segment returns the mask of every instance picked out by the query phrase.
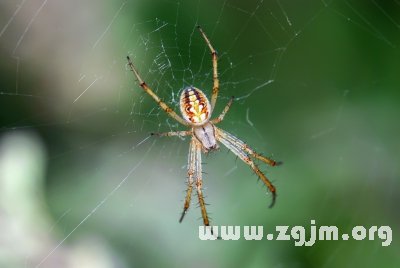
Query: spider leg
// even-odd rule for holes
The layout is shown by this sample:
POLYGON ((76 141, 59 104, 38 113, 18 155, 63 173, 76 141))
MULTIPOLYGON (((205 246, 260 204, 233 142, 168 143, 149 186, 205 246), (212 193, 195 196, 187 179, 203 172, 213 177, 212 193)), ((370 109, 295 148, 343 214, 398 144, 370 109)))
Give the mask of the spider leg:
POLYGON ((195 159, 195 169, 196 189, 199 203, 203 220, 203 222, 205 226, 209 226, 209 221, 206 209, 206 205, 204 199, 202 189, 202 173, 201 152, 201 145, 194 137, 193 139, 196 146, 195 159))
POLYGON ((281 162, 277 162, 256 152, 246 145, 245 146, 243 149, 247 152, 252 156, 257 159, 258 159, 271 166, 276 166, 281 164, 281 162))
POLYGON ((179 221, 181 223, 189 208, 191 200, 191 195, 193 187, 193 176, 195 172, 196 166, 195 168, 196 148, 196 143, 194 139, 195 138, 193 138, 190 143, 189 149, 188 164, 188 169, 187 171, 188 175, 187 188, 184 206, 184 208, 180 218, 179 221))
MULTIPOLYGON (((273 207, 276 199, 276 188, 260 169, 258 167, 250 157, 250 155, 261 160, 265 158, 266 161, 268 159, 256 153, 242 141, 231 134, 222 130, 223 129, 216 128, 217 132, 217 139, 236 155, 252 169, 261 179, 268 188, 272 195, 272 201, 269 207, 273 207)), ((267 161, 266 163, 270 164, 267 161)))
POLYGON ((198 26, 198 28, 200 32, 211 51, 212 56, 213 70, 213 87, 211 99, 211 109, 213 110, 215 106, 218 95, 219 87, 218 73, 217 66, 217 59, 218 61, 217 53, 211 44, 208 38, 200 26, 198 26))
POLYGON ((128 64, 131 70, 136 77, 139 82, 140 85, 143 89, 146 92, 152 97, 163 110, 173 118, 180 123, 184 125, 188 125, 189 124, 174 111, 153 92, 147 85, 140 76, 138 72, 134 66, 129 56, 127 56, 128 64))
POLYGON ((237 138, 231 134, 222 130, 220 131, 224 132, 224 137, 232 142, 237 144, 240 148, 246 152, 251 156, 262 161, 267 164, 271 166, 276 166, 280 164, 281 164, 281 162, 277 162, 256 152, 246 144, 242 141, 237 138))
POLYGON ((160 137, 167 136, 169 137, 174 136, 181 136, 179 137, 187 136, 192 134, 192 131, 170 131, 172 132, 156 133, 150 133, 153 137, 153 135, 156 136, 160 137))
POLYGON ((229 110, 231 106, 234 99, 234 97, 232 96, 227 104, 221 113, 217 118, 211 120, 211 123, 216 124, 222 121, 224 118, 226 114, 229 110))

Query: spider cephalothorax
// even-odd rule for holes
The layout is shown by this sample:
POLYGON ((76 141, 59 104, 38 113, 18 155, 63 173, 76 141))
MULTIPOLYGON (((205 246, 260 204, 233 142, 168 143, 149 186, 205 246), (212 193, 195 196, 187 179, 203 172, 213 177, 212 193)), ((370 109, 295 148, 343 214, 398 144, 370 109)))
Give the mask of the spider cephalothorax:
POLYGON ((198 27, 203 37, 211 51, 213 67, 213 88, 210 102, 206 96, 201 90, 192 86, 185 88, 182 92, 180 98, 180 107, 182 118, 177 114, 151 90, 139 75, 130 58, 127 57, 129 67, 136 77, 144 91, 150 95, 164 111, 181 124, 191 128, 185 131, 178 131, 162 133, 153 133, 153 135, 164 136, 192 136, 190 144, 188 159, 188 176, 187 189, 183 212, 180 219, 182 221, 190 205, 193 187, 195 187, 197 194, 204 225, 210 225, 207 213, 202 190, 202 174, 201 151, 208 152, 218 148, 218 142, 222 143, 226 147, 248 165, 260 178, 268 188, 272 195, 272 202, 270 208, 274 205, 276 194, 276 189, 265 175, 254 162, 253 158, 260 160, 269 165, 273 166, 277 165, 275 161, 262 155, 257 153, 242 141, 231 134, 215 126, 217 124, 223 120, 233 101, 233 96, 217 118, 210 119, 216 103, 219 89, 219 84, 217 68, 217 54, 206 35, 200 27, 198 27))

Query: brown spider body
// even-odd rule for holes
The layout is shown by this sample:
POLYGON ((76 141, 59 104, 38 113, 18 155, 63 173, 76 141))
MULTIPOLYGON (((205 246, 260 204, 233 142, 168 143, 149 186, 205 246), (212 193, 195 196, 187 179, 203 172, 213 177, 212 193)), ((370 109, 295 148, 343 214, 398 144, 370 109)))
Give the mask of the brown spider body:
POLYGON ((194 135, 201 144, 202 146, 203 152, 208 152, 215 149, 219 147, 216 140, 216 134, 214 125, 211 123, 209 121, 211 114, 211 108, 210 103, 208 99, 204 93, 199 89, 191 86, 183 90, 180 97, 180 105, 182 116, 189 124, 193 126, 192 130, 194 135))
POLYGON ((205 94, 199 89, 191 86, 183 90, 180 97, 180 108, 182 116, 180 116, 155 94, 147 85, 140 76, 129 57, 127 57, 129 66, 131 70, 138 80, 139 84, 157 103, 162 109, 178 122, 190 128, 190 130, 178 131, 174 131, 163 133, 152 133, 159 136, 192 136, 189 147, 188 162, 188 174, 187 189, 184 207, 180 220, 182 221, 190 205, 193 187, 195 188, 198 198, 204 225, 210 225, 202 190, 202 173, 201 150, 205 153, 219 148, 217 141, 221 143, 251 168, 255 174, 257 174, 272 194, 272 202, 270 207, 274 206, 276 195, 276 189, 264 173, 260 171, 254 160, 257 159, 271 166, 278 164, 275 161, 256 152, 240 139, 216 126, 220 122, 223 120, 233 101, 233 96, 229 101, 221 113, 217 118, 210 119, 216 103, 219 89, 219 84, 217 68, 217 54, 202 29, 198 27, 211 52, 213 67, 213 88, 210 102, 205 94))

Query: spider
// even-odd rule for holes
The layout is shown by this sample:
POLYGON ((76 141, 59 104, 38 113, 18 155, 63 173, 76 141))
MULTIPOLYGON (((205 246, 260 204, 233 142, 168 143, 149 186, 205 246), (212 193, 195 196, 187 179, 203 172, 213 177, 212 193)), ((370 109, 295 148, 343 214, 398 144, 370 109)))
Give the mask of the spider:
POLYGON ((200 26, 197 26, 200 32, 211 52, 213 69, 213 86, 211 100, 210 102, 202 90, 192 86, 185 88, 180 95, 180 103, 181 117, 154 93, 141 77, 132 62, 129 56, 127 56, 128 64, 131 70, 138 81, 141 88, 150 95, 167 114, 180 123, 190 128, 189 130, 160 133, 151 133, 151 135, 162 136, 191 136, 191 139, 189 148, 187 172, 188 176, 187 183, 187 188, 183 211, 179 220, 181 223, 189 208, 193 189, 196 190, 204 226, 209 226, 210 224, 203 195, 202 186, 203 186, 202 175, 201 152, 206 153, 219 149, 218 141, 225 146, 252 169, 268 188, 272 195, 272 200, 270 207, 274 205, 276 198, 276 189, 271 182, 259 168, 255 163, 252 158, 258 159, 271 166, 277 165, 277 162, 256 152, 245 143, 233 135, 215 126, 222 121, 230 108, 233 101, 234 97, 230 99, 219 116, 213 119, 210 119, 217 100, 219 89, 219 83, 217 67, 217 53, 206 35, 200 26))

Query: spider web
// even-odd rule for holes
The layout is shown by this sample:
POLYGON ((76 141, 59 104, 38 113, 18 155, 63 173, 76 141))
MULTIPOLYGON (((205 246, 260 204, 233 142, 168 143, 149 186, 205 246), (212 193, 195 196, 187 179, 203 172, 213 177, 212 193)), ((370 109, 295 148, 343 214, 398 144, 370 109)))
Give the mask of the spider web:
POLYGON ((212 65, 209 50, 195 27, 201 25, 218 53, 220 91, 214 117, 220 112, 231 96, 235 96, 234 104, 220 127, 244 140, 257 151, 286 163, 281 167, 273 169, 262 168, 278 188, 277 208, 267 210, 271 197, 248 168, 225 149, 203 157, 205 196, 212 223, 220 225, 261 225, 272 231, 275 225, 308 225, 312 218, 322 225, 336 225, 348 232, 353 225, 391 225, 396 239, 399 221, 394 204, 398 201, 399 178, 397 134, 400 130, 394 114, 398 114, 400 5, 399 1, 308 1, 304 3, 283 0, 269 1, 195 1, 103 2, 87 0, 78 4, 60 1, 7 1, 0 3, 0 51, 2 74, 0 92, 1 118, 0 151, 1 225, 5 234, 0 236, 0 267, 130 267, 136 265, 188 266, 194 264, 180 258, 203 252, 192 260, 198 267, 221 262, 226 266, 241 263, 257 266, 274 265, 335 266, 338 261, 349 260, 349 266, 400 262, 394 256, 399 244, 382 249, 378 241, 325 243, 308 249, 293 248, 291 241, 283 245, 273 241, 250 244, 202 244, 197 237, 197 228, 201 223, 195 195, 183 224, 177 223, 183 205, 189 138, 149 138, 149 133, 185 129, 166 115, 138 85, 126 65, 126 55, 130 56, 142 77, 153 90, 177 112, 180 92, 189 85, 199 87, 210 97, 212 86, 212 65), (347 208, 350 201, 355 209, 347 208))

